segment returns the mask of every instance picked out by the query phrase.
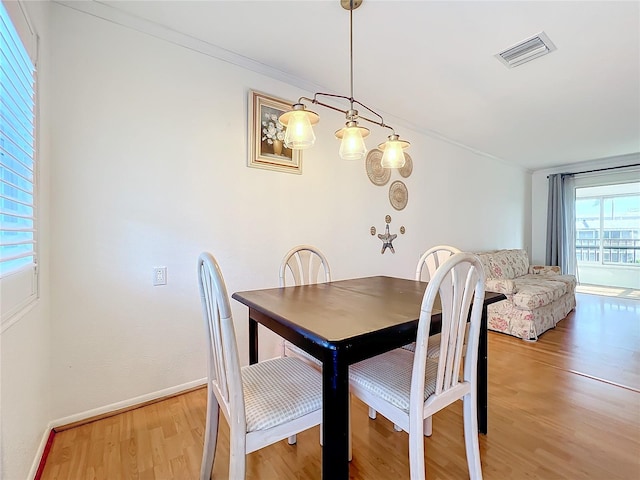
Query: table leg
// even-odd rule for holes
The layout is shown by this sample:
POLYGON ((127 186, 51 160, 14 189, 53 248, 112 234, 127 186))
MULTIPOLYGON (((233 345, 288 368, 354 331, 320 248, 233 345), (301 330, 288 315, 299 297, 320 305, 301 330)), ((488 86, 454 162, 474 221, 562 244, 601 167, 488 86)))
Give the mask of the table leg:
POLYGON ((488 394, 488 351, 487 314, 487 306, 485 305, 482 310, 480 335, 479 342, 477 374, 477 398, 478 406, 477 410, 478 422, 478 431, 483 434, 487 434, 488 394))
POLYGON ((328 351, 323 362, 323 423, 322 478, 326 480, 347 480, 349 476, 349 396, 348 365, 336 351, 328 351))
POLYGON ((258 323, 250 318, 249 321, 249 363, 254 364, 258 362, 258 323))

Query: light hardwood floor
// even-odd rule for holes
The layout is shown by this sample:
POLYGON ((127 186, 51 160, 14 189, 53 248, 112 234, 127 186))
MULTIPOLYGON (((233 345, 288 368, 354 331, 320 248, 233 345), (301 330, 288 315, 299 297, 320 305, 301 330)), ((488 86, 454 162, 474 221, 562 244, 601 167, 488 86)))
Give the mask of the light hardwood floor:
MULTIPOLYGON (((562 479, 629 480, 640 479, 640 301, 579 294, 577 310, 534 343, 527 343, 515 338, 491 332, 489 336, 489 433, 479 438, 485 480, 524 479, 562 479)), ((206 401, 206 392, 201 389, 144 407, 57 433, 42 478, 47 479, 198 479, 202 448, 206 401)), ((393 425, 385 419, 368 420, 366 407, 354 398, 352 411, 353 431, 353 459, 350 469, 351 479, 394 480, 409 478, 407 433, 393 431, 393 425)), ((247 479, 319 479, 321 451, 318 427, 298 435, 298 445, 290 446, 284 441, 251 454, 247 458, 247 479)), ((425 441, 427 475, 430 480, 468 478, 465 456, 460 401, 435 415, 433 436, 425 441)), ((228 478, 228 427, 222 416, 220 434, 214 468, 214 478, 228 478)))

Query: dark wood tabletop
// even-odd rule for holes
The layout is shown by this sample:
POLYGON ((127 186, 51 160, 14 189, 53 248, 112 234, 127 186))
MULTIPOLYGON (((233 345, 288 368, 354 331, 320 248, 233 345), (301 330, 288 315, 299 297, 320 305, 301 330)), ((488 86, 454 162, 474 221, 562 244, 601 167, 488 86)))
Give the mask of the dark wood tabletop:
POLYGON ((317 342, 337 344, 351 340, 356 337, 417 320, 420 312, 419 308, 427 283, 384 276, 377 276, 296 287, 277 288, 234 293, 232 297, 240 302, 288 325, 293 326, 317 342))

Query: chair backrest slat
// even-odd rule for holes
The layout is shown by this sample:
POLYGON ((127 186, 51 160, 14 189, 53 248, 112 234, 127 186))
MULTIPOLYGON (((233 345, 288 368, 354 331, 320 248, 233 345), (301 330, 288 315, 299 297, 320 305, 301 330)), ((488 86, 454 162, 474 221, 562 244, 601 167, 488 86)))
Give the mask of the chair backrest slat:
POLYGON ((245 419, 244 402, 239 358, 232 315, 225 283, 218 265, 213 256, 207 253, 201 253, 198 262, 198 274, 203 316, 205 321, 207 344, 208 388, 213 390, 221 408, 227 418, 245 419))
POLYGON ((294 285, 306 285, 331 281, 329 264, 327 260, 321 252, 315 247, 308 245, 300 245, 293 248, 285 255, 280 268, 280 286, 287 286, 287 272, 293 277, 294 285))
POLYGON ((415 279, 419 281, 430 281, 438 268, 452 255, 461 251, 456 248, 446 245, 438 245, 427 250, 420 258, 418 262, 415 274, 415 279))
POLYGON ((441 357, 444 361, 440 362, 438 371, 441 374, 438 379, 436 394, 453 387, 459 382, 464 348, 465 344, 466 325, 469 315, 469 309, 473 298, 474 282, 476 278, 475 274, 470 267, 466 269, 458 267, 451 270, 451 281, 445 281, 440 285, 439 292, 443 313, 443 322, 442 329, 446 332, 444 337, 441 336, 441 357))
MULTIPOLYGON (((417 334, 412 377, 412 392, 424 392, 424 387, 427 357, 427 344, 434 302, 438 295, 440 299, 442 314, 441 348, 437 371, 435 395, 439 395, 456 386, 460 381, 460 373, 464 373, 464 380, 468 381, 476 373, 477 349, 484 292, 484 284, 485 276, 479 259, 474 255, 466 253, 457 253, 452 256, 438 268, 428 285, 423 300, 417 334), (470 321, 469 340, 465 340, 467 321, 470 321), (462 365, 463 357, 465 362, 464 369, 462 365)), ((411 412, 420 416, 424 398, 411 398, 411 412)))

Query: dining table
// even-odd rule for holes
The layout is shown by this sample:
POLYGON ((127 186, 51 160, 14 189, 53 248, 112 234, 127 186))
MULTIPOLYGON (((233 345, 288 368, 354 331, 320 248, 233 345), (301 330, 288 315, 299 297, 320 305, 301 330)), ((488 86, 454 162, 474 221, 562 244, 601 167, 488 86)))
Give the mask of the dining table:
MULTIPOLYGON (((322 461, 322 479, 340 480, 349 478, 349 365, 405 345, 415 341, 422 300, 427 286, 426 282, 386 276, 371 276, 316 284, 236 292, 231 297, 249 308, 249 363, 258 362, 258 324, 262 325, 305 351, 322 363, 322 390, 323 406, 322 429, 323 438, 322 461)), ((482 315, 477 374, 478 408, 478 428, 480 433, 487 434, 487 305, 506 298, 501 294, 486 291, 482 315)), ((438 297, 432 311, 430 336, 440 332, 441 324, 440 304, 438 297)))

